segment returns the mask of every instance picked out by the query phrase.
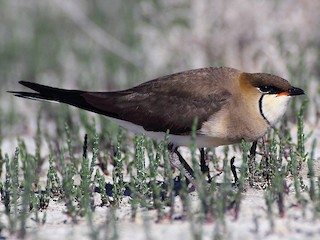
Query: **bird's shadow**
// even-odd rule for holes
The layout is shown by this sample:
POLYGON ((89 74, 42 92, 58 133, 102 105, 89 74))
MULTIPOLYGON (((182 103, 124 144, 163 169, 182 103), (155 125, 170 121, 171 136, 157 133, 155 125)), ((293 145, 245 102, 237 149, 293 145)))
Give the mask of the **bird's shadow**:
MULTIPOLYGON (((179 195, 179 193, 183 188, 183 183, 180 178, 177 177, 173 179, 173 186, 172 191, 173 189, 174 193, 175 196, 179 195)), ((169 188, 168 184, 162 181, 158 181, 155 183, 161 190, 161 197, 164 197, 166 194, 169 188)), ((130 182, 124 182, 125 190, 124 188, 123 196, 132 196, 132 191, 130 187, 130 182)), ((110 183, 106 183, 105 187, 106 193, 106 194, 112 198, 114 185, 110 183)), ((194 187, 192 185, 190 188, 190 185, 187 189, 189 193, 190 192, 194 191, 194 187)), ((99 187, 95 187, 95 192, 100 193, 101 193, 101 189, 99 187)), ((149 181, 146 186, 151 187, 151 183, 149 181)))
MULTIPOLYGON (((178 177, 177 177, 173 179, 173 187, 172 189, 174 193, 174 196, 178 196, 181 190, 184 190, 185 181, 180 181, 182 180, 178 177)), ((162 181, 157 181, 156 183, 161 190, 161 198, 165 198, 168 192, 169 188, 168 184, 162 181)), ((130 187, 130 182, 124 182, 124 189, 123 196, 126 196, 131 197, 133 192, 130 187)), ((106 183, 105 187, 106 193, 106 194, 112 198, 114 185, 110 183, 106 183)), ((187 184, 187 191, 188 193, 196 191, 195 187, 191 184, 187 184)), ((100 193, 101 193, 101 189, 99 187, 95 187, 95 192, 100 193)), ((216 183, 216 187, 219 189, 221 185, 221 183, 216 183)), ((237 185, 238 184, 234 183, 233 182, 232 187, 236 187, 237 185)), ((147 187, 151 187, 151 183, 147 183, 147 187)), ((208 185, 209 187, 209 182, 208 185)))

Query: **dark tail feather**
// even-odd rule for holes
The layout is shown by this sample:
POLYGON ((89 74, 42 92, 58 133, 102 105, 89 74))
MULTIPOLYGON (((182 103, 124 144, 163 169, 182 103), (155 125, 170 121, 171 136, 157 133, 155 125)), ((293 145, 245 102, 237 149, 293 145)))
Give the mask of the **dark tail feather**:
POLYGON ((82 95, 85 91, 72 90, 68 90, 50 87, 35 83, 23 81, 20 81, 19 83, 35 91, 36 92, 27 92, 9 91, 9 92, 14 94, 15 96, 30 99, 55 101, 68 104, 84 109, 91 111, 97 111, 97 109, 96 109, 87 102, 85 100, 82 95))

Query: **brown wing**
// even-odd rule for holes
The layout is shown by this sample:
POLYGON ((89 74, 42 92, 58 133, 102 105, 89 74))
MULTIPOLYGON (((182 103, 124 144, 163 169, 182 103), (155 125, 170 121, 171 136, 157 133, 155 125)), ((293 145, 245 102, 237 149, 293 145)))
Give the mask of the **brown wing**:
POLYGON ((83 93, 82 95, 86 101, 96 109, 100 110, 105 115, 134 123, 141 126, 146 130, 151 131, 165 131, 169 129, 171 134, 189 134, 194 120, 196 116, 199 121, 198 128, 200 128, 203 122, 207 120, 211 115, 220 110, 222 106, 226 103, 231 94, 224 86, 224 78, 229 77, 225 73, 224 68, 207 68, 184 72, 156 79, 142 84, 138 86, 124 91, 101 93, 93 92, 83 93))
POLYGON ((170 75, 147 82, 133 88, 124 91, 112 92, 86 92, 82 91, 61 89, 30 82, 20 81, 21 84, 35 91, 36 92, 12 92, 17 96, 25 98, 56 101, 72 105, 86 110, 105 115, 110 117, 128 121, 141 126, 146 130, 151 131, 165 131, 169 129, 171 134, 189 134, 195 117, 198 117, 199 123, 198 128, 213 114, 220 110, 223 105, 227 103, 231 93, 226 89, 230 89, 230 85, 238 78, 240 71, 228 68, 204 68, 170 75))

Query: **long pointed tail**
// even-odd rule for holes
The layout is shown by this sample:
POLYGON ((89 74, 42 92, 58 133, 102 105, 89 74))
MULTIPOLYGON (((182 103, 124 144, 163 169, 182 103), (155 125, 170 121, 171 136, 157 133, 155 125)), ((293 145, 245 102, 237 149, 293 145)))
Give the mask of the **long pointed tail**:
POLYGON ((26 87, 28 87, 36 92, 13 91, 8 91, 16 96, 29 99, 40 100, 46 100, 59 102, 64 103, 78 107, 87 110, 101 113, 101 110, 96 109, 83 98, 84 91, 74 90, 68 90, 57 88, 47 86, 35 83, 24 81, 20 81, 19 83, 26 87))

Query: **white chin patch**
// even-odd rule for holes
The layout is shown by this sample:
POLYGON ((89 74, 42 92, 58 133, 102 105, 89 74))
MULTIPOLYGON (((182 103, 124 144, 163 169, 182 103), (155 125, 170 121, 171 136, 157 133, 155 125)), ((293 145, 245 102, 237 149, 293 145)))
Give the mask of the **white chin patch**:
POLYGON ((281 118, 284 114, 287 109, 290 98, 290 96, 278 96, 274 94, 266 94, 262 96, 261 109, 263 115, 272 126, 274 126, 281 118))

